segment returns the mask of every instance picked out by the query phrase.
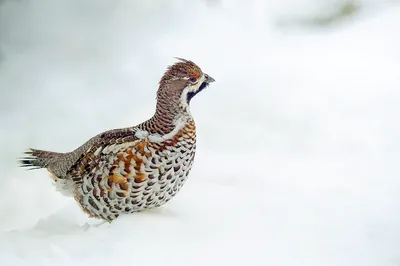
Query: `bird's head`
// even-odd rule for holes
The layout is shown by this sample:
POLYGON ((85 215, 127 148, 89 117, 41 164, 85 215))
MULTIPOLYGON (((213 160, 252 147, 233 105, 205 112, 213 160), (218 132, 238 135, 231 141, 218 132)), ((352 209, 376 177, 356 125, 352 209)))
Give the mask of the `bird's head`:
POLYGON ((202 70, 195 64, 191 61, 180 58, 176 58, 180 61, 169 67, 161 79, 157 94, 157 98, 159 102, 167 104, 168 101, 171 104, 177 104, 181 108, 187 110, 190 102, 193 97, 208 86, 210 83, 215 81, 212 77, 202 72, 202 70))

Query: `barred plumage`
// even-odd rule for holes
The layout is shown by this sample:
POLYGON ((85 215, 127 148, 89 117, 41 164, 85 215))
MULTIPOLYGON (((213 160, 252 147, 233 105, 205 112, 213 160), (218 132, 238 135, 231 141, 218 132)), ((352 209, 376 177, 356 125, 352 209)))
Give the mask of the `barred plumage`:
POLYGON ((31 149, 21 161, 22 165, 33 169, 42 168, 47 168, 52 175, 58 189, 64 194, 72 194, 84 211, 92 217, 101 218, 110 222, 115 219, 121 214, 134 212, 161 206, 175 196, 185 182, 192 166, 196 149, 196 130, 194 121, 189 110, 189 103, 192 98, 214 80, 191 61, 179 59, 181 61, 168 68, 161 80, 157 95, 157 101, 156 112, 152 118, 136 126, 122 129, 111 130, 97 135, 72 152, 66 153, 56 153, 31 149))

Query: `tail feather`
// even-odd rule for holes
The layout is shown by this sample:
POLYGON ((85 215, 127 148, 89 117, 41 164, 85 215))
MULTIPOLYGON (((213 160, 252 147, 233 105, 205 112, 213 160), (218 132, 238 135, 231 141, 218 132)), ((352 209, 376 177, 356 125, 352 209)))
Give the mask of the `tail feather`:
POLYGON ((23 167, 27 167, 29 171, 30 170, 38 169, 43 168, 47 168, 51 165, 50 164, 54 163, 61 154, 59 153, 33 149, 30 149, 24 153, 27 156, 20 158, 20 166, 23 167))

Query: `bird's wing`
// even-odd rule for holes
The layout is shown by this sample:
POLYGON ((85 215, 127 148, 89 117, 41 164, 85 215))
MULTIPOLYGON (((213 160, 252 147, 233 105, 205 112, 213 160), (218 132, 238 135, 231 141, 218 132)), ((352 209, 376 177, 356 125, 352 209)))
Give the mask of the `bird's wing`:
POLYGON ((111 163, 112 158, 116 156, 116 154, 133 146, 135 142, 140 141, 135 135, 136 131, 130 128, 128 129, 120 129, 108 131, 98 135, 97 137, 90 141, 89 145, 86 145, 85 150, 81 153, 79 157, 67 172, 67 178, 72 179, 75 183, 79 184, 83 183, 84 179, 92 175, 101 170, 105 163, 109 162, 111 163))

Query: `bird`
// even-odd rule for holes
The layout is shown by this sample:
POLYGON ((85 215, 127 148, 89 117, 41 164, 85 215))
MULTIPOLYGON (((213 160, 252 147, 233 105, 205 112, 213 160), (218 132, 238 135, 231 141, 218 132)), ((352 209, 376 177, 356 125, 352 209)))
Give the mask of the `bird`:
POLYGON ((129 214, 162 206, 173 198, 180 190, 187 179, 195 158, 196 146, 196 126, 189 107, 190 103, 194 96, 208 87, 210 83, 216 81, 212 77, 205 73, 192 61, 178 57, 176 62, 169 66, 160 80, 157 92, 155 113, 151 118, 135 126, 109 130, 96 135, 71 152, 61 153, 29 148, 20 160, 20 166, 26 167, 30 170, 44 168, 49 171, 58 191, 75 199, 83 211, 90 217, 101 219, 107 222, 111 222, 124 214, 129 214))

